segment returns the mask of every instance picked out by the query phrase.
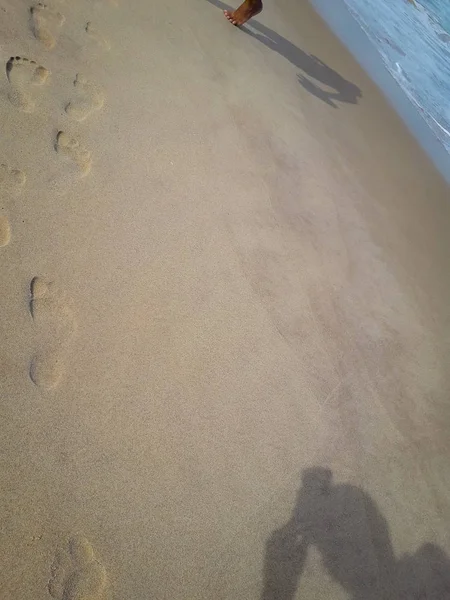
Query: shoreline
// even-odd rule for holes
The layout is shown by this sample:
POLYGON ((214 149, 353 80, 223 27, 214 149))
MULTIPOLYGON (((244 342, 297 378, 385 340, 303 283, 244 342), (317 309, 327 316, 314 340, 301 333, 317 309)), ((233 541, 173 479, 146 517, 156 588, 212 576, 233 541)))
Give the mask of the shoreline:
POLYGON ((446 181, 450 184, 450 154, 433 132, 400 85, 388 70, 376 48, 359 24, 351 14, 343 0, 337 0, 331 3, 326 0, 309 0, 312 6, 318 13, 344 45, 352 54, 357 62, 362 66, 369 76, 379 88, 438 169, 446 181))

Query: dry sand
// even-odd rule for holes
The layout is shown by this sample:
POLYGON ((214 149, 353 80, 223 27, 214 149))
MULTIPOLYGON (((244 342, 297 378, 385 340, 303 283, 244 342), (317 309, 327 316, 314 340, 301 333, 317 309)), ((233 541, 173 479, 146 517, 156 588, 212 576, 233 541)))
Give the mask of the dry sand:
POLYGON ((450 403, 449 332, 450 322, 450 191, 374 85, 306 3, 284 0, 268 3, 249 35, 229 25, 217 6, 204 0, 162 2, 55 1, 32 10, 25 0, 0 0, 1 106, 0 168, 1 362, 1 596, 6 600, 44 599, 69 600, 225 599, 316 600, 415 598, 425 589, 432 600, 448 598, 439 579, 450 561, 450 403))

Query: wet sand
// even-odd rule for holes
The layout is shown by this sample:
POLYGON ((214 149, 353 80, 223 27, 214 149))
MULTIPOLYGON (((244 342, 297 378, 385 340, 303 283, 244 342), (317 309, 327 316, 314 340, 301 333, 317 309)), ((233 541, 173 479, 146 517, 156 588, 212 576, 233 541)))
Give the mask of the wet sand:
POLYGON ((448 186, 368 76, 308 5, 286 0, 268 5, 247 31, 234 28, 223 18, 218 0, 164 3, 60 2, 32 11, 24 1, 0 0, 1 117, 0 158, 0 234, 2 371, 1 498, 2 535, 0 584, 6 598, 54 598, 58 600, 238 598, 272 600, 418 597, 425 592, 434 600, 448 598, 450 494, 449 437, 450 195, 448 186))

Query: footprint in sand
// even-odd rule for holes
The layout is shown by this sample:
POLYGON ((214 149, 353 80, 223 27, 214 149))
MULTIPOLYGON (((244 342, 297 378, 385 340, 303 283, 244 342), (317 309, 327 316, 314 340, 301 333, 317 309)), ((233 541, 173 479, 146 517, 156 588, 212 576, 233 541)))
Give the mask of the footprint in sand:
POLYGON ((18 195, 22 190, 26 180, 26 176, 24 172, 20 170, 10 168, 7 164, 0 163, 0 189, 4 190, 11 194, 18 195))
POLYGON ((0 247, 7 246, 11 238, 11 230, 9 221, 7 216, 1 215, 0 218, 0 247))
POLYGON ((56 32, 63 24, 66 18, 60 13, 52 10, 46 5, 42 3, 38 3, 38 4, 30 8, 32 24, 32 30, 35 37, 48 49, 52 49, 56 43, 56 32))
POLYGON ((105 50, 110 50, 111 48, 110 42, 107 39, 91 22, 87 22, 85 29, 86 32, 93 41, 101 48, 105 50))
POLYGON ((81 173, 82 177, 86 176, 90 171, 92 163, 91 153, 82 147, 77 139, 71 137, 63 131, 59 131, 56 140, 55 149, 60 156, 72 162, 81 173))
POLYGON ((13 105, 25 112, 33 112, 35 105, 33 98, 33 87, 45 84, 50 73, 45 67, 38 65, 35 61, 17 56, 9 59, 6 65, 6 72, 10 87, 8 98, 13 105))
POLYGON ((76 330, 76 322, 74 314, 65 296, 54 283, 40 277, 34 277, 31 282, 30 289, 31 296, 30 301, 30 312, 34 322, 39 340, 39 349, 32 359, 30 365, 30 379, 39 387, 49 390, 55 388, 62 379, 65 369, 65 365, 70 348, 70 343, 76 330))
POLYGON ((88 117, 93 112, 102 108, 104 103, 104 96, 99 87, 89 81, 80 74, 77 75, 74 81, 75 93, 74 97, 67 105, 65 109, 66 113, 72 118, 78 121, 82 121, 88 117))
POLYGON ((74 536, 68 542, 67 547, 58 550, 51 568, 51 576, 48 586, 49 593, 56 600, 102 600, 107 584, 107 576, 105 568, 95 557, 92 546, 88 540, 81 536, 74 536))

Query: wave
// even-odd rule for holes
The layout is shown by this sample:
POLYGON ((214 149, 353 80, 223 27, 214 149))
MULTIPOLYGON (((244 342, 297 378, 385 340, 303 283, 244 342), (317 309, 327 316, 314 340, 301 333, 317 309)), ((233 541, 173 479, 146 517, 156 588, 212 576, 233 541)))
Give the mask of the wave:
MULTIPOLYGON (((450 113, 445 113, 450 95, 450 49, 447 40, 450 36, 442 27, 434 12, 438 12, 443 0, 422 0, 417 3, 417 8, 400 0, 394 4, 389 0, 345 0, 347 8, 374 45, 388 70, 435 135, 450 154, 450 113)), ((450 17, 450 2, 448 11, 450 17)))
POLYGON ((389 71, 400 86, 409 99, 416 107, 424 119, 450 153, 450 131, 434 117, 431 113, 420 101, 414 93, 414 90, 411 85, 411 81, 403 70, 399 62, 395 63, 396 69, 391 69, 389 65, 384 61, 389 71))
POLYGON ((431 115, 430 116, 430 117, 441 131, 444 132, 450 139, 450 131, 445 128, 431 115))

